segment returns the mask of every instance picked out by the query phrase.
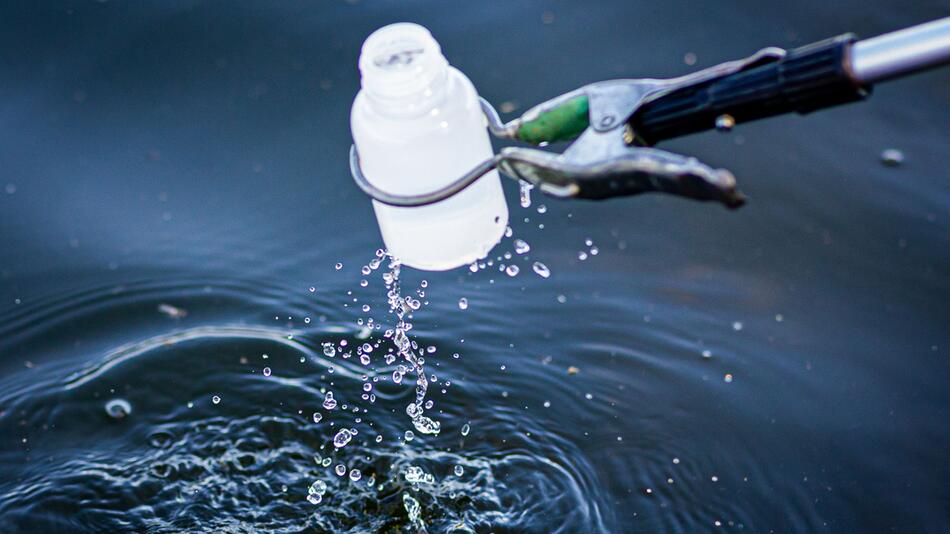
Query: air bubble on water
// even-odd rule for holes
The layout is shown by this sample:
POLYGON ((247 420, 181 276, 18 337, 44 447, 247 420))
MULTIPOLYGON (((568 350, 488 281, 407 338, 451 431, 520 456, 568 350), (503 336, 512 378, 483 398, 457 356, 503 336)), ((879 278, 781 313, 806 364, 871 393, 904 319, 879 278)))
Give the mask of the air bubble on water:
POLYGON ((724 375, 724 380, 726 383, 730 383, 732 382, 734 377, 733 376, 731 373, 728 373, 724 375))
POLYGON ((266 377, 272 376, 271 375, 272 372, 270 367, 264 367, 262 371, 263 375, 266 377))
POLYGON ((364 279, 363 278, 360 282, 360 286, 363 287, 367 287, 368 285, 368 281, 364 279))
POLYGON ((532 267, 535 273, 544 278, 548 278, 551 273, 547 266, 540 262, 534 262, 532 267))
POLYGON ((343 464, 339 464, 335 466, 334 470, 337 475, 341 477, 345 475, 347 470, 345 465, 343 464))
POLYGON ((341 448, 348 444, 353 437, 353 433, 348 429, 342 429, 334 436, 333 443, 336 448, 341 448))
POLYGON ((543 214, 546 213, 547 209, 546 205, 542 204, 541 204, 537 206, 537 211, 539 214, 543 214))
MULTIPOLYGON (((513 234, 513 229, 509 226, 507 226, 504 233, 505 237, 511 237, 513 234)), ((491 265, 491 263, 488 264, 491 265)))
POLYGON ((736 321, 732 323, 732 326, 733 330, 737 331, 741 331, 742 330, 744 326, 742 322, 736 321))
POLYGON ((551 402, 549 401, 544 401, 543 405, 545 408, 549 408, 551 406, 551 402))
POLYGON ((479 267, 477 262, 474 262, 469 265, 469 270, 474 273, 478 271, 479 269, 479 267))
POLYGON ((323 416, 320 412, 314 412, 312 416, 312 419, 314 423, 318 423, 322 420, 323 416))
POLYGON ((320 504, 322 500, 322 495, 316 494, 309 494, 307 497, 308 502, 309 502, 314 505, 320 504))
POLYGON ((362 307, 362 311, 365 312, 369 312, 371 308, 370 305, 366 304, 365 303, 362 307))
POLYGON ((337 270, 341 270, 343 267, 343 263, 339 262, 335 264, 335 269, 337 270))
POLYGON ((382 435, 377 435, 375 439, 376 443, 381 443, 383 439, 382 435))
POLYGON ((593 245, 593 243, 592 239, 588 238, 586 238, 585 241, 585 245, 589 247, 593 245))
POLYGON ((308 495, 319 495, 321 496, 325 494, 327 490, 327 485, 324 481, 320 480, 315 480, 308 489, 308 495))
POLYGON ((321 465, 324 467, 329 467, 332 462, 332 459, 328 457, 326 459, 325 457, 321 463, 321 465))
POLYGON ((132 409, 130 403, 123 399, 112 399, 105 404, 105 411, 112 419, 123 419, 129 415, 132 409))
POLYGON ((469 423, 465 423, 461 428, 461 432, 460 430, 462 436, 466 436, 469 434, 470 430, 470 425, 469 423))
POLYGON ((330 357, 334 357, 336 353, 336 349, 332 343, 327 342, 323 344, 323 352, 325 356, 330 357))
POLYGON ((409 442, 413 440, 415 436, 413 432, 410 430, 406 430, 404 434, 404 438, 406 442, 409 442))
POLYGON ((367 265, 366 265, 361 268, 361 272, 363 275, 367 275, 371 274, 371 268, 367 265))
POLYGON ((311 318, 310 317, 306 317, 305 316, 304 321, 305 324, 309 324, 311 322, 311 318))
POLYGON ((368 382, 363 384, 363 391, 368 392, 370 392, 371 391, 373 386, 372 385, 372 384, 368 382))
POLYGON ((360 360, 361 364, 365 365, 369 365, 371 361, 370 357, 366 354, 365 353, 360 356, 360 360))
POLYGON ((356 469, 352 469, 349 474, 349 477, 351 481, 356 482, 360 480, 362 476, 360 470, 356 469))
POLYGON ((323 403, 323 407, 328 410, 331 410, 337 407, 337 401, 333 397, 333 393, 329 391, 325 394, 325 399, 323 403))
POLYGON ((582 261, 586 260, 588 258, 588 254, 586 252, 582 251, 581 250, 578 254, 578 259, 582 261))
POLYGON ((512 277, 516 276, 518 274, 520 270, 518 266, 514 265, 510 265, 505 268, 506 275, 507 274, 512 277))
POLYGON ((599 252, 599 248, 595 246, 594 246, 590 248, 590 255, 597 255, 599 252))
POLYGON ((214 404, 218 404, 222 401, 221 400, 220 396, 216 395, 215 394, 212 398, 213 405, 214 404))
POLYGON ((454 474, 459 477, 461 477, 462 476, 464 472, 464 468, 460 465, 456 465, 454 468, 454 474))
POLYGON ((520 181, 520 204, 522 208, 527 208, 531 206, 531 191, 534 186, 526 181, 520 181))
POLYGON ((515 252, 518 254, 524 254, 530 251, 530 246, 526 241, 517 238, 514 242, 515 252))
POLYGON ((317 289, 313 286, 310 286, 309 288, 309 292, 314 293, 316 290, 317 289))
POLYGON ((705 350, 703 350, 702 353, 701 352, 703 358, 708 359, 712 357, 712 351, 711 351, 707 349, 705 350))

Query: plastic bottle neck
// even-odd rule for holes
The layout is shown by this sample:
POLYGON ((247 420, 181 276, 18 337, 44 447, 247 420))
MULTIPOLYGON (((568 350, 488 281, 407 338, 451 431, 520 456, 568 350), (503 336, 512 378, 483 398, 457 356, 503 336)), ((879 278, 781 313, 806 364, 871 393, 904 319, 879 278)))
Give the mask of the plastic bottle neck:
POLYGON ((361 85, 367 98, 375 111, 383 115, 398 117, 410 117, 424 114, 436 106, 444 99, 448 80, 448 62, 442 54, 440 46, 424 27, 411 23, 398 23, 383 27, 371 34, 363 44, 359 61, 361 76, 361 85))

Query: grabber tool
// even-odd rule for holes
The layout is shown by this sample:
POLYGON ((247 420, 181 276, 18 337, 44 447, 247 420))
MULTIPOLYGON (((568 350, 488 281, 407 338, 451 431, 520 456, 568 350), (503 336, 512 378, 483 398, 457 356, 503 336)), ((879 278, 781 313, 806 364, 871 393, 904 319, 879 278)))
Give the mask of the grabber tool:
POLYGON ((803 114, 864 99, 870 95, 873 84, 950 63, 950 16, 920 25, 865 40, 846 34, 787 51, 780 48, 766 48, 742 60, 726 62, 682 77, 670 79, 619 79, 590 84, 535 106, 516 119, 503 124, 494 108, 482 98, 481 104, 493 136, 541 146, 560 141, 574 141, 561 153, 523 147, 506 147, 447 186, 421 195, 392 195, 375 187, 363 176, 356 147, 351 148, 350 165, 356 184, 373 199, 389 205, 409 207, 436 203, 460 192, 495 167, 509 177, 528 183, 550 196, 570 198, 603 199, 655 191, 698 200, 714 200, 734 209, 745 202, 733 175, 728 170, 710 167, 697 159, 653 148, 657 142, 710 129, 729 130, 736 124, 787 113, 803 114))

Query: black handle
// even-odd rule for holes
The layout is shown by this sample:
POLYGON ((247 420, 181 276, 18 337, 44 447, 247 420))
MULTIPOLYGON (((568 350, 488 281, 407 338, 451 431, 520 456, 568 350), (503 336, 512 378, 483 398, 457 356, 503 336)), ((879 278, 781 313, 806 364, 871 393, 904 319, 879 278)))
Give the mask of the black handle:
POLYGON ((668 139, 715 128, 717 118, 722 117, 722 124, 739 123, 791 112, 803 114, 816 110, 862 100, 869 94, 870 88, 855 81, 849 72, 849 49, 855 38, 851 33, 836 37, 791 50, 780 60, 746 69, 727 76, 677 90, 644 105, 628 121, 639 141, 649 145, 668 139))

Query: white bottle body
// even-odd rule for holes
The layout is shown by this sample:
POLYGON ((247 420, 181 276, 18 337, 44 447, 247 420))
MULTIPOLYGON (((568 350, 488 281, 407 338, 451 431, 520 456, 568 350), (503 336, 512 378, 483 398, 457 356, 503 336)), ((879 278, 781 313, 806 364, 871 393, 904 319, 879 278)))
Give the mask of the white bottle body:
MULTIPOLYGON (((462 73, 446 64, 437 44, 423 28, 407 23, 382 28, 367 39, 360 62, 364 87, 356 97, 351 114, 351 126, 363 173, 372 184, 387 192, 406 195, 431 192, 450 183, 493 154, 477 94, 471 83, 462 73), (408 56, 401 49, 412 50, 408 56)), ((414 208, 395 207, 372 201, 386 249, 406 266, 427 270, 448 270, 484 258, 503 235, 508 222, 508 212, 498 174, 494 170, 458 194, 435 204, 414 208)))

